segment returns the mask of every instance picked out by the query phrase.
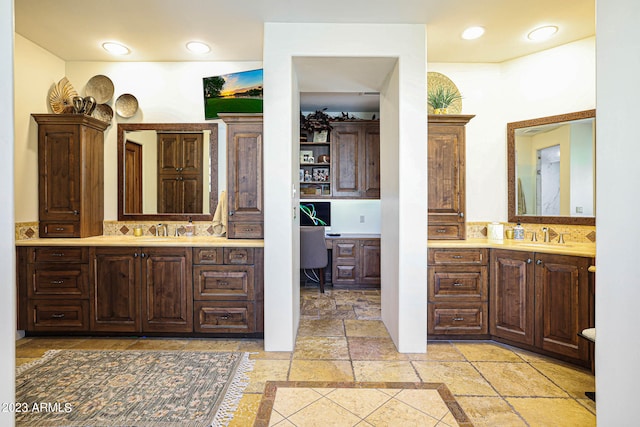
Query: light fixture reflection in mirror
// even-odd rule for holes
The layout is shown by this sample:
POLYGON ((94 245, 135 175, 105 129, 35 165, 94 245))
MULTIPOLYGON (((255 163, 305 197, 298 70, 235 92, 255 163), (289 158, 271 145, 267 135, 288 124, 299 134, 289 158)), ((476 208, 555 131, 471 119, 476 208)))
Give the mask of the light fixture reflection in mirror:
POLYGON ((509 218, 510 222, 537 223, 553 223, 583 225, 595 225, 595 109, 579 112, 512 123, 507 124, 509 218))
POLYGON ((211 220, 217 204, 218 172, 217 144, 218 146, 217 125, 213 123, 151 124, 118 124, 118 219, 122 221, 131 220, 211 220))

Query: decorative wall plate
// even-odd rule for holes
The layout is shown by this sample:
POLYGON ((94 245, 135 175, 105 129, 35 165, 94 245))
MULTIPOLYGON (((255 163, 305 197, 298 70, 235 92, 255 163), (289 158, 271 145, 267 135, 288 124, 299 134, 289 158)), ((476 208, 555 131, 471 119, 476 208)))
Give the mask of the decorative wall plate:
POLYGON ((53 87, 49 95, 49 101, 52 111, 57 114, 68 113, 73 113, 73 98, 79 95, 65 76, 53 87))
POLYGON ((92 116, 106 123, 110 123, 113 117, 113 109, 107 104, 98 104, 92 114, 92 116))
POLYGON ((115 103, 115 110, 118 115, 125 118, 129 118, 133 116, 136 112, 138 108, 138 102, 134 95, 128 94, 121 94, 117 99, 115 103))
MULTIPOLYGON (((427 91, 428 93, 438 87, 444 87, 449 88, 455 90, 459 94, 460 92, 456 86, 448 77, 443 74, 436 72, 427 72, 427 91)), ((447 114, 461 114, 462 108, 462 99, 455 99, 450 105, 447 110, 447 114)), ((428 104, 428 114, 434 114, 434 110, 432 106, 428 104)))
POLYGON ((101 75, 96 75, 89 80, 86 85, 85 90, 86 96, 91 96, 95 99, 98 104, 103 104, 109 101, 113 96, 114 91, 114 87, 113 83, 107 76, 101 75))

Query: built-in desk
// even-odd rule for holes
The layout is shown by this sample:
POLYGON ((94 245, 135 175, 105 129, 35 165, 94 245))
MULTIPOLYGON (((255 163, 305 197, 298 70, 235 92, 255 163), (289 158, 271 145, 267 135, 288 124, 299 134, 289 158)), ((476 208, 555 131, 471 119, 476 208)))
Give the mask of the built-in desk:
POLYGON ((326 236, 327 247, 330 252, 329 262, 332 268, 327 269, 325 279, 327 283, 332 283, 334 287, 363 288, 380 288, 380 234, 370 234, 342 233, 338 236, 326 236))

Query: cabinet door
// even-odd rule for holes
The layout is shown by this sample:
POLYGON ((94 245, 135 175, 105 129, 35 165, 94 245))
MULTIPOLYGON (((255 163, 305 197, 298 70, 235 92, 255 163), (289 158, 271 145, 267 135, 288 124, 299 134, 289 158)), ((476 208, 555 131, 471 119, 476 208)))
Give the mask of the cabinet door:
POLYGON ((333 170, 332 193, 332 197, 359 197, 361 188, 360 178, 361 164, 361 146, 360 142, 361 136, 361 126, 354 124, 336 124, 332 132, 332 154, 333 170))
MULTIPOLYGON (((263 184, 262 175, 263 157, 262 122, 256 123, 228 123, 228 137, 227 165, 228 183, 228 217, 229 225, 227 234, 229 238, 245 238, 242 232, 243 228, 234 226, 238 223, 263 223, 263 184)), ((262 234, 258 236, 249 236, 253 238, 261 238, 262 234)))
POLYGON ((77 221, 80 209, 80 138, 77 125, 41 125, 39 129, 39 214, 41 220, 77 221))
POLYGON ((92 281, 91 308, 91 330, 111 332, 139 332, 141 328, 141 322, 139 314, 140 306, 140 261, 141 253, 138 248, 120 247, 95 247, 93 251, 91 270, 92 281))
POLYGON ((491 313, 490 330, 492 335, 513 341, 531 345, 534 345, 534 285, 533 254, 526 252, 499 250, 493 250, 491 257, 491 272, 490 276, 491 286, 491 313))
POLYGON ((360 240, 359 273, 359 283, 365 285, 372 285, 379 286, 381 282, 381 277, 380 244, 380 240, 360 240))
POLYGON ((380 198, 380 138, 379 125, 367 125, 364 130, 364 156, 365 160, 363 164, 363 169, 362 171, 364 183, 362 189, 363 197, 368 198, 380 198))
POLYGON ((193 303, 191 249, 179 248, 143 248, 141 256, 143 285, 142 290, 142 325, 143 331, 156 332, 191 332, 193 328, 193 303))
POLYGON ((428 209, 430 220, 437 222, 458 222, 461 214, 464 210, 464 161, 464 126, 429 126, 428 145, 428 209))
POLYGON ((576 334, 589 326, 589 299, 588 268, 591 261, 587 258, 560 255, 542 254, 536 253, 536 316, 537 322, 536 345, 545 350, 583 360, 588 360, 588 343, 576 334))

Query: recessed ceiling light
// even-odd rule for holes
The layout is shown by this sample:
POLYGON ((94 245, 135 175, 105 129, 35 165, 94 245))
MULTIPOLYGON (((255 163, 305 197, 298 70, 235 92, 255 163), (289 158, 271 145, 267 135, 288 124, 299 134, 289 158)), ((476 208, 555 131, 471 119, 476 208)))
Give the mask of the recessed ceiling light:
POLYGON ((115 55, 125 55, 129 53, 130 53, 130 49, 123 45, 119 43, 113 42, 106 42, 102 44, 103 49, 104 49, 108 52, 115 55))
POLYGON ((477 26, 466 28, 462 34, 462 38, 466 40, 471 40, 476 39, 480 37, 484 34, 485 30, 483 27, 477 26))
POLYGON ((558 26, 545 26, 534 29, 527 36, 527 38, 533 41, 542 41, 546 40, 555 34, 558 30, 558 26))
POLYGON ((186 44, 187 49, 192 52, 195 53, 200 54, 204 54, 210 52, 210 48, 207 44, 200 42, 195 41, 191 41, 186 44))

